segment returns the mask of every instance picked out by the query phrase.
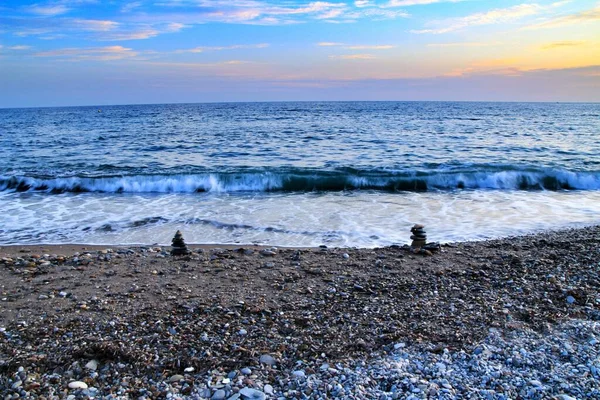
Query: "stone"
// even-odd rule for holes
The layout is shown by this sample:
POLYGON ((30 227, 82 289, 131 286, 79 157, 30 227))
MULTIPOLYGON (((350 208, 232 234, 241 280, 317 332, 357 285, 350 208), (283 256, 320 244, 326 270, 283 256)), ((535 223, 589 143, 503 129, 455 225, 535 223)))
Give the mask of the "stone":
POLYGON ((195 370, 194 367, 188 367, 184 369, 184 372, 189 373, 193 372, 195 370))
POLYGON ((575 303, 575 298, 572 296, 568 296, 566 299, 566 300, 568 304, 572 304, 575 303))
POLYGON ((269 384, 265 384, 263 388, 264 393, 270 395, 272 395, 274 392, 274 388, 269 384))
POLYGON ((272 356, 267 354, 262 354, 259 359, 260 363, 265 364, 272 366, 276 364, 276 360, 272 356))
POLYGON ((96 371, 98 366, 98 361, 94 360, 90 360, 89 362, 85 364, 85 368, 86 368, 92 371, 96 371))
POLYGON ((73 381, 68 384, 68 386, 69 388, 74 390, 77 389, 87 389, 88 387, 88 386, 85 382, 79 381, 73 381))
POLYGON ((250 368, 246 367, 245 367, 240 370, 240 372, 244 375, 250 375, 252 372, 250 368))
POLYGON ((305 372, 302 370, 295 370, 297 371, 293 371, 292 375, 296 378, 305 378, 306 376, 305 372))
POLYGON ((413 248, 418 248, 422 247, 426 245, 426 233, 424 230, 424 226, 419 224, 415 224, 411 229, 411 233, 412 233, 411 237, 410 237, 412 241, 411 246, 413 248))
POLYGON ((185 243, 182 235, 181 231, 178 230, 172 240, 172 246, 171 255, 174 256, 181 256, 190 254, 190 252, 185 243))
MULTIPOLYGON (((262 400, 266 399, 266 394, 258 390, 246 387, 243 387, 239 392, 243 399, 249 399, 262 400)), ((271 385, 265 385, 265 387, 269 386, 271 385)))
POLYGON ((169 382, 177 382, 184 379, 184 376, 177 374, 170 377, 169 382))
POLYGON ((577 400, 576 398, 565 394, 561 394, 557 396, 557 399, 560 400, 577 400))
POLYGON ((215 400, 221 400, 225 399, 226 395, 226 393, 224 390, 220 389, 213 394, 212 399, 215 400))

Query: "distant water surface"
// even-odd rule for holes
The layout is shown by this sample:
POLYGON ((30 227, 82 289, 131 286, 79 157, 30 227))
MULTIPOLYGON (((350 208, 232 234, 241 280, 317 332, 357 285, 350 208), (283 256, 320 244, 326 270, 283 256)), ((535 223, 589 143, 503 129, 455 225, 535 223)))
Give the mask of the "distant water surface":
POLYGON ((169 243, 174 231, 180 228, 190 243, 254 243, 294 246, 332 245, 369 247, 408 242, 412 223, 426 223, 429 238, 442 241, 475 240, 565 227, 600 223, 600 104, 397 102, 301 102, 297 103, 237 103, 19 109, 0 109, 0 244, 51 243, 93 243, 98 244, 169 243))

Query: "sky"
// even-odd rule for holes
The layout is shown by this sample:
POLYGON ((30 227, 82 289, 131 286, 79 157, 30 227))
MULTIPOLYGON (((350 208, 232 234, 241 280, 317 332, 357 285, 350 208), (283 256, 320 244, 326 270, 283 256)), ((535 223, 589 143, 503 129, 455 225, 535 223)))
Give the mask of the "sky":
POLYGON ((354 1, 180 0, 97 1, 93 0, 0 1, 0 107, 12 107, 240 101, 384 100, 529 101, 600 101, 600 0, 358 0, 354 1))

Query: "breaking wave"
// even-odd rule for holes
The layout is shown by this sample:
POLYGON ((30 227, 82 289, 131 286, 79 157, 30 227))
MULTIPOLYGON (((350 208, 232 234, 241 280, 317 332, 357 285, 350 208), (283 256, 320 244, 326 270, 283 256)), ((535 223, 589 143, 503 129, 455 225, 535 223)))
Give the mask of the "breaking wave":
POLYGON ((361 190, 396 191, 440 191, 464 189, 520 190, 600 190, 600 172, 575 172, 552 169, 528 170, 518 170, 514 168, 493 168, 456 171, 436 170, 437 171, 399 172, 383 170, 359 170, 347 168, 328 171, 308 169, 294 169, 286 170, 188 174, 111 176, 95 177, 67 177, 45 178, 25 176, 0 176, 0 191, 64 193, 70 192, 133 193, 183 193, 206 192, 224 193, 231 192, 291 192, 361 190))

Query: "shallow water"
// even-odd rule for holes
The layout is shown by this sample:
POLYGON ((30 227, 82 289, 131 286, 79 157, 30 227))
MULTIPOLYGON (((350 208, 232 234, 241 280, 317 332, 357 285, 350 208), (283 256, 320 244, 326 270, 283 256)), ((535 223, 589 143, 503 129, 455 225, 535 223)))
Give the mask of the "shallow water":
POLYGON ((5 244, 28 243, 169 244, 175 230, 182 229, 187 243, 255 243, 285 246, 343 246, 372 247, 409 243, 410 227, 415 223, 425 224, 429 240, 445 242, 493 238, 566 227, 598 224, 600 212, 600 192, 502 191, 465 191, 451 192, 426 192, 384 193, 371 191, 303 193, 165 194, 125 194, 108 196, 96 193, 49 195, 38 193, 4 193, 0 198, 5 210, 1 218, 0 241, 5 244))

